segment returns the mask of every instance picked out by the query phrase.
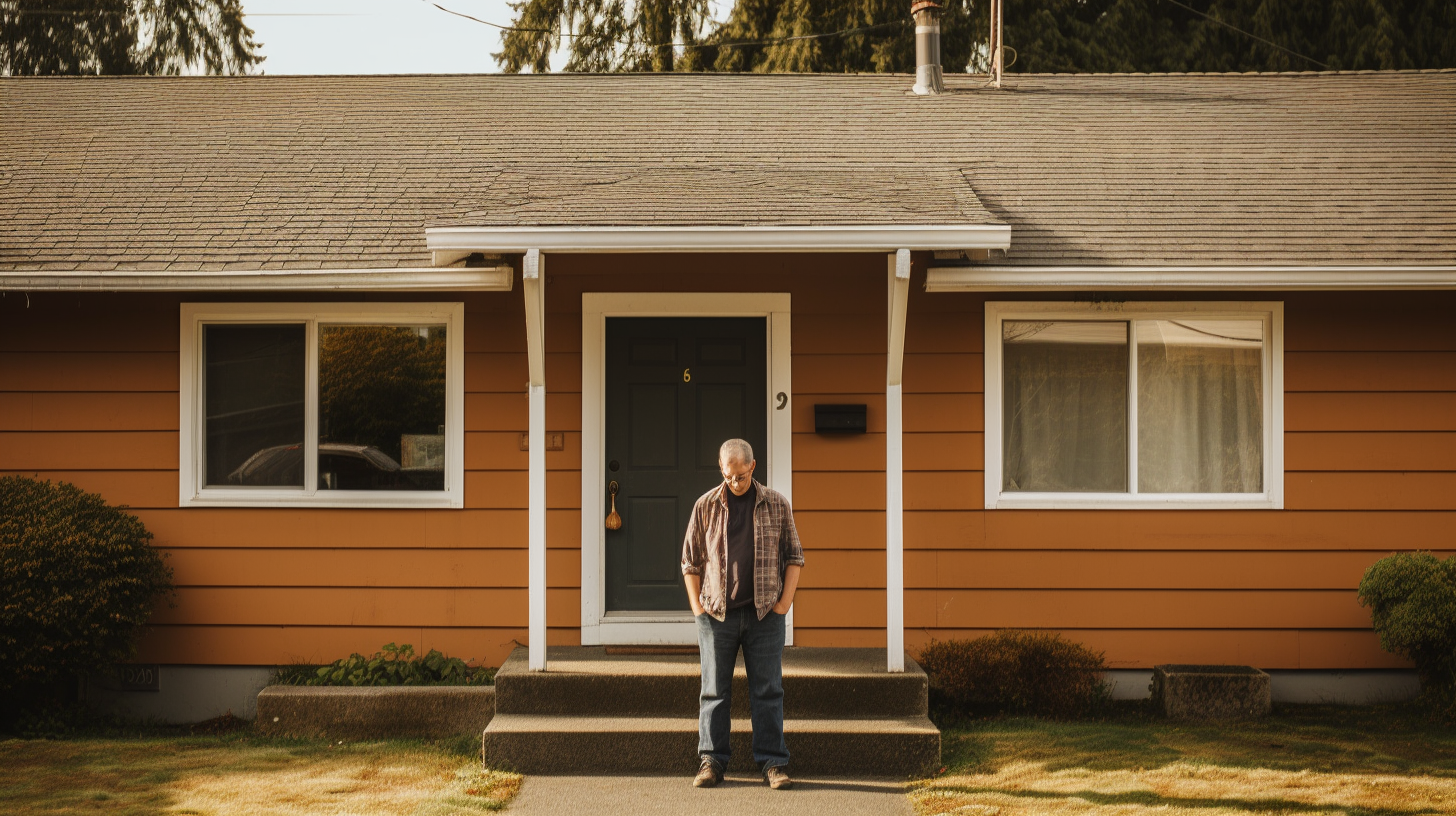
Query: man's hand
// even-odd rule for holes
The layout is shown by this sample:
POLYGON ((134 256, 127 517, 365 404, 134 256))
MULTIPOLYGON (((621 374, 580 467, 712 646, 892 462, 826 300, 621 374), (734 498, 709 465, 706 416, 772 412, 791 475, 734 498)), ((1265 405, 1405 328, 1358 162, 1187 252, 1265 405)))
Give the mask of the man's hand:
POLYGON ((686 588, 692 611, 695 617, 704 613, 705 611, 700 602, 702 579, 700 574, 684 574, 686 588))
POLYGON ((773 608, 774 612, 781 615, 786 615, 792 605, 802 567, 795 565, 789 565, 785 570, 783 590, 779 599, 773 608))

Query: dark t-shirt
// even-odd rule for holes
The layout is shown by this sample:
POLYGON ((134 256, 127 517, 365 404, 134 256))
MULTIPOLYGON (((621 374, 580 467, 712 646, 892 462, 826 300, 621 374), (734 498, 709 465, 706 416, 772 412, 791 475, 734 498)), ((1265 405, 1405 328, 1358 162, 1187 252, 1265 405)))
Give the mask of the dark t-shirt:
POLYGON ((748 491, 742 496, 735 496, 725 483, 726 498, 728 506, 727 533, 727 608, 731 609, 754 605, 754 562, 755 558, 753 513, 756 502, 756 487, 751 484, 748 491))

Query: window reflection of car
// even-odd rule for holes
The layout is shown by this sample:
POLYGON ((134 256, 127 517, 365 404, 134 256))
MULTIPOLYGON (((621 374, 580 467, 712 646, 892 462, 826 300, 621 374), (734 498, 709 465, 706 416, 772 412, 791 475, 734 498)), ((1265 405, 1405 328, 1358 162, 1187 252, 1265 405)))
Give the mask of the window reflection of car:
MULTIPOLYGON (((398 462, 375 446, 325 443, 319 445, 318 488, 322 490, 398 490, 443 489, 433 483, 442 482, 443 472, 414 472, 404 470, 398 462)), ((258 451, 228 476, 228 484, 244 486, 273 486, 302 484, 304 447, 301 443, 276 446, 258 451)))

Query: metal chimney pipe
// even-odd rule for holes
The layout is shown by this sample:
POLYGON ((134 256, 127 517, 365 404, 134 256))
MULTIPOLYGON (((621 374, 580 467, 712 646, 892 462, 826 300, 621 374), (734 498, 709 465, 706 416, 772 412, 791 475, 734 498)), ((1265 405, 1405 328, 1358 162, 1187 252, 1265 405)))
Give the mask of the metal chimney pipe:
POLYGON ((912 15, 915 23, 916 41, 916 81, 912 91, 918 95, 936 95, 944 92, 940 52, 940 23, 942 8, 935 0, 913 0, 912 15))

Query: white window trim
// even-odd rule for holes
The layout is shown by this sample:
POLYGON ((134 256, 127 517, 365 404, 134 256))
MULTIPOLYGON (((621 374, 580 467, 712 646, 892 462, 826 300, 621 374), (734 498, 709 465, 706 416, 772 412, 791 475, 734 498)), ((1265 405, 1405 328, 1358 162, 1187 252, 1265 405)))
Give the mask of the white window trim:
MULTIPOLYGON (((768 474, 759 473, 762 481, 792 501, 792 463, 791 295, 787 293, 586 293, 582 294, 582 373, 581 574, 581 641, 583 645, 641 644, 691 645, 697 643, 694 619, 689 612, 607 614, 605 607, 605 496, 607 479, 605 475, 606 317, 766 317, 768 369, 767 444, 770 451, 768 474), (781 392, 790 397, 783 410, 778 410, 773 396, 781 392)), ((791 606, 786 622, 786 643, 793 645, 794 610, 791 606)))
POLYGON ((462 303, 185 303, 181 304, 180 341, 179 507, 463 508, 464 504, 464 342, 464 309, 462 303), (446 324, 445 491, 317 491, 317 327, 318 323, 401 324, 446 324), (206 323, 307 323, 305 414, 305 478, 303 489, 205 487, 203 385, 202 327, 206 323))
MULTIPOLYGON (((1283 302, 987 302, 985 306, 985 409, 985 508, 997 509, 1282 509, 1284 501, 1284 431, 1283 302), (1264 394, 1264 492, 1253 494, 1003 493, 1002 338, 1001 324, 1004 320, 1101 319, 1122 321, 1192 317, 1207 319, 1263 319, 1266 339, 1262 370, 1264 394)), ((1128 434, 1136 439, 1136 392, 1130 388, 1128 434)), ((1129 478, 1136 479, 1134 456, 1129 478)))

